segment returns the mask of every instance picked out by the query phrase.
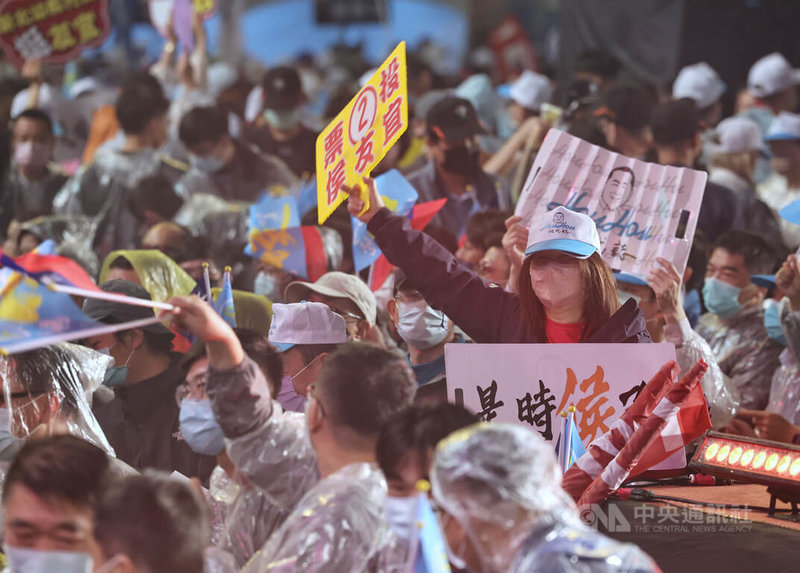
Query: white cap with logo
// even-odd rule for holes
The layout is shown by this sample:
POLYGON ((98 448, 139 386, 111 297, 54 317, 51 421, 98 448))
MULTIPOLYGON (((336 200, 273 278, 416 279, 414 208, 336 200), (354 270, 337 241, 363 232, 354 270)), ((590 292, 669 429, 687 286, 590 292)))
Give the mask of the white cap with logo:
POLYGON ((800 115, 788 112, 781 112, 772 121, 765 137, 765 141, 778 141, 785 140, 796 141, 800 140, 800 115))
POLYGON ((672 95, 675 99, 690 98, 696 102, 698 109, 702 110, 710 106, 719 100, 726 90, 726 85, 712 67, 704 61, 682 68, 673 85, 672 95))
POLYGON ((539 111, 542 104, 548 102, 552 93, 549 78, 526 69, 510 87, 509 96, 515 102, 525 108, 534 111, 539 111))
POLYGON ((298 344, 330 344, 345 343, 347 339, 346 325, 343 317, 335 313, 326 304, 311 302, 284 304, 273 303, 272 308, 273 314, 268 336, 269 342, 284 352, 298 344))
POLYGON ((747 88, 749 93, 758 98, 768 97, 800 83, 800 69, 794 69, 782 54, 774 52, 757 61, 750 69, 748 76, 747 88))
POLYGON ((756 122, 745 117, 736 116, 725 119, 717 125, 716 130, 718 141, 710 145, 712 153, 743 153, 753 151, 759 151, 768 156, 768 152, 765 148, 760 128, 756 122))
POLYGON ((525 251, 526 256, 543 250, 558 250, 582 259, 588 258, 595 253, 599 253, 601 248, 599 236, 595 223, 588 215, 569 210, 562 205, 548 212, 540 215, 531 224, 528 237, 528 245, 525 251))

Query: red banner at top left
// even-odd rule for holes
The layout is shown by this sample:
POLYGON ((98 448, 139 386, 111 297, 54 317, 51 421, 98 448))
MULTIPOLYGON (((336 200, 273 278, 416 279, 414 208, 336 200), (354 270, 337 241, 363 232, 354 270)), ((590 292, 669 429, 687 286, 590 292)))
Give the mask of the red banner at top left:
POLYGON ((78 57, 85 49, 98 46, 108 37, 111 27, 108 5, 108 0, 7 0, 0 5, 0 44, 9 59, 17 68, 21 68, 24 62, 31 59, 40 59, 48 63, 65 63, 78 57))

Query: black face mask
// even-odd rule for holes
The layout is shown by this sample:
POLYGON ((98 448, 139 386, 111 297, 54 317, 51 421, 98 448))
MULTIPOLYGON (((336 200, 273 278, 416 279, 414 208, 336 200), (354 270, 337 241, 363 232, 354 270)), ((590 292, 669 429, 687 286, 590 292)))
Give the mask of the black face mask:
POLYGON ((470 176, 475 175, 479 167, 477 162, 478 156, 478 151, 462 144, 451 148, 445 151, 445 157, 441 164, 441 168, 455 175, 470 176))

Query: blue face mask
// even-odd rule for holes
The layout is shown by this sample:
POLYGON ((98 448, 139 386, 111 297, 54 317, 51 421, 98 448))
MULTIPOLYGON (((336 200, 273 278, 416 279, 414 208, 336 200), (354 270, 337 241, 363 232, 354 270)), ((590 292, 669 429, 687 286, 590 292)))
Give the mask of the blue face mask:
POLYGON ((272 274, 264 272, 259 272, 255 279, 253 292, 258 295, 267 297, 272 303, 282 303, 284 302, 281 290, 281 282, 272 274))
MULTIPOLYGON (((111 366, 107 368, 104 377, 103 384, 108 387, 113 388, 123 386, 126 382, 129 369, 128 364, 135 351, 135 348, 129 355, 124 365, 118 366, 111 366)), ((104 354, 110 356, 110 349, 115 347, 117 344, 116 342, 112 347, 98 350, 104 354)))
POLYGON ((787 343, 781 324, 780 319, 779 305, 775 300, 769 299, 764 302, 764 325, 768 335, 771 339, 786 347, 787 343))
POLYGON ((741 289, 730 285, 714 278, 706 278, 703 287, 702 292, 706 307, 712 313, 723 319, 728 318, 734 315, 743 308, 737 300, 741 289))
POLYGON ((193 167, 206 174, 213 174, 219 172, 225 166, 224 162, 214 156, 202 157, 190 154, 190 162, 193 167))
POLYGON ((286 130, 293 129, 300 121, 301 117, 301 113, 300 109, 280 110, 267 109, 264 113, 264 117, 269 124, 278 129, 286 130))
POLYGON ((45 573, 49 572, 70 573, 91 573, 93 569, 93 560, 89 554, 83 552, 47 551, 14 547, 4 545, 3 550, 8 560, 9 568, 13 573, 45 573))
POLYGON ((179 418, 182 436, 192 450, 196 453, 205 455, 216 456, 225 449, 224 435, 214 416, 210 399, 203 399, 197 400, 185 398, 181 401, 179 418))

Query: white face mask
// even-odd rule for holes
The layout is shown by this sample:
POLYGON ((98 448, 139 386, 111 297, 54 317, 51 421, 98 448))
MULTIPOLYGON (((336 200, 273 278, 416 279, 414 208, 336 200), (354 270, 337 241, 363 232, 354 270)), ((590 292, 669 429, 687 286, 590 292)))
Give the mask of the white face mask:
POLYGON ((267 297, 272 303, 283 303, 284 301, 280 282, 274 275, 262 271, 257 274, 254 283, 254 294, 267 297))
POLYGON ((582 300, 583 296, 583 290, 579 266, 571 262, 567 264, 551 261, 537 267, 535 263, 531 264, 530 269, 531 285, 534 292, 546 310, 563 309, 582 300))
POLYGON ((89 553, 79 552, 53 551, 45 551, 14 547, 4 545, 4 552, 8 560, 9 568, 12 573, 91 573, 93 569, 93 561, 89 553))
POLYGON ((449 330, 449 320, 444 314, 431 308, 424 300, 414 302, 397 302, 399 319, 397 326, 398 333, 403 340, 412 347, 422 350, 430 348, 439 344, 447 337, 449 330))
POLYGON ((389 496, 386 499, 384 508, 387 522, 389 523, 396 536, 400 539, 408 541, 412 540, 419 530, 417 526, 418 499, 417 496, 409 497, 393 497, 389 496))

